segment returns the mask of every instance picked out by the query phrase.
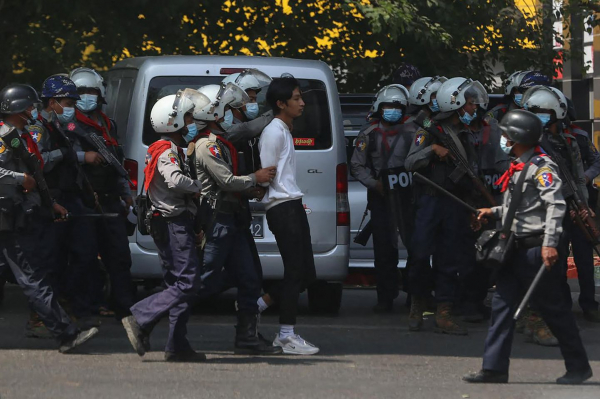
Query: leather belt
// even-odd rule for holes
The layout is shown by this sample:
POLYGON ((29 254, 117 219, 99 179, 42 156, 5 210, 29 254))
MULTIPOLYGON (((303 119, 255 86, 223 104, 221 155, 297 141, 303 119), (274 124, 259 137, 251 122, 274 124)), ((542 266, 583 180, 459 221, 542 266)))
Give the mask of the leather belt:
POLYGON ((515 241, 515 245, 517 249, 528 249, 537 247, 541 247, 543 243, 543 235, 538 235, 534 236, 531 236, 519 238, 518 237, 515 241))

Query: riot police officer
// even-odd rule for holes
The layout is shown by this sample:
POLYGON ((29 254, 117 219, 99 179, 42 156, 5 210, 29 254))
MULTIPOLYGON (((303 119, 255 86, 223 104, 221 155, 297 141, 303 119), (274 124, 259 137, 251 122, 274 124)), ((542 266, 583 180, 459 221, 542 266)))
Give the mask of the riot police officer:
POLYGON ((93 337, 99 331, 95 327, 81 332, 71 321, 61 306, 46 276, 46 270, 43 264, 46 260, 40 257, 40 239, 52 223, 55 216, 64 217, 68 212, 51 197, 41 170, 43 163, 36 144, 25 129, 27 124, 33 124, 38 117, 37 106, 41 103, 35 90, 30 86, 18 84, 8 86, 0 91, 0 118, 3 122, 0 128, 0 213, 0 272, 9 267, 28 298, 32 310, 36 312, 46 327, 60 343, 59 351, 64 354, 93 337))
POLYGON ((504 205, 480 210, 479 219, 486 217, 500 219, 506 216, 516 182, 522 173, 526 173, 523 185, 521 203, 527 203, 526 207, 517 206, 512 229, 516 237, 515 249, 510 260, 499 270, 492 305, 492 320, 485 343, 483 363, 481 371, 463 376, 464 380, 471 383, 508 383, 509 361, 515 324, 513 318, 513 313, 525 290, 533 280, 542 263, 547 269, 542 276, 538 287, 533 292, 531 301, 541 312, 549 327, 558 339, 567 370, 565 375, 557 379, 558 384, 578 384, 590 378, 592 373, 574 318, 561 293, 562 276, 564 272, 557 263, 559 256, 558 248, 566 206, 561 190, 562 183, 556 165, 538 146, 542 133, 542 123, 533 113, 523 110, 514 110, 507 113, 500 125, 504 134, 502 144, 516 159, 506 173, 503 186, 505 190, 504 205))
POLYGON ((530 88, 536 85, 550 86, 552 80, 547 76, 538 71, 516 71, 508 77, 506 81, 504 82, 505 90, 504 102, 496 106, 487 112, 486 119, 491 118, 500 122, 506 113, 511 110, 522 108, 522 101, 524 93, 530 88))
POLYGON ((367 188, 368 208, 371 214, 377 289, 377 305, 372 309, 376 312, 390 312, 393 307, 393 301, 398 295, 398 230, 402 235, 402 240, 408 251, 407 266, 411 263, 409 234, 412 230, 412 195, 409 187, 411 178, 404 168, 404 162, 414 136, 415 128, 413 124, 403 124, 407 118, 404 114, 408 104, 409 93, 403 85, 393 84, 383 88, 378 92, 370 111, 372 121, 359 132, 351 162, 351 174, 367 188), (395 187, 389 184, 391 176, 395 176, 395 187), (390 191, 403 192, 400 196, 393 195, 390 191))
MULTIPOLYGON (((106 103, 106 97, 103 79, 93 70, 88 68, 78 68, 70 72, 70 77, 77 87, 80 98, 76 104, 75 121, 67 124, 67 133, 72 140, 79 160, 98 198, 98 204, 105 213, 121 213, 123 217, 97 220, 95 224, 96 241, 101 258, 110 278, 112 299, 116 317, 119 319, 129 314, 128 309, 135 303, 130 270, 131 266, 131 257, 127 232, 125 213, 133 203, 130 187, 126 179, 127 173, 122 166, 123 158, 122 150, 117 141, 117 134, 115 122, 107 117, 101 110, 101 104, 106 103), (102 156, 103 148, 108 155, 102 156)), ((101 284, 93 294, 97 297, 101 296, 101 284)))
POLYGON ((432 118, 434 114, 439 113, 439 105, 436 97, 438 89, 444 82, 448 80, 445 76, 435 76, 433 77, 425 77, 417 79, 410 87, 409 93, 408 102, 413 108, 412 114, 415 115, 419 112, 424 112, 428 117, 432 118))
MULTIPOLYGON (((588 191, 586 185, 586 179, 580 150, 575 137, 563 129, 563 121, 567 116, 568 103, 566 98, 562 92, 556 88, 539 85, 528 89, 523 98, 523 106, 538 116, 544 127, 544 133, 542 137, 542 147, 554 157, 559 166, 559 173, 564 183, 562 187, 564 197, 570 205, 574 196, 566 179, 568 173, 577 193, 586 204, 588 199, 588 191)), ((563 291, 566 300, 570 302, 566 296, 571 296, 566 277, 567 263, 569 251, 568 245, 575 227, 573 216, 568 211, 564 217, 563 232, 561 239, 559 265, 564 271, 563 291)), ((540 327, 541 323, 538 319, 538 323, 529 323, 534 325, 533 336, 535 342, 543 345, 545 343, 554 346, 558 344, 557 340, 549 334, 547 328, 540 327)), ((574 207, 569 207, 569 211, 575 211, 574 207)), ((534 320, 537 315, 533 314, 534 320)))
POLYGON ((202 183, 201 200, 205 224, 204 231, 206 238, 202 268, 203 288, 198 295, 202 297, 211 296, 231 287, 237 287, 237 320, 235 340, 235 353, 241 354, 269 355, 282 353, 282 349, 263 339, 257 332, 258 314, 258 301, 262 287, 262 269, 255 256, 256 252, 254 241, 249 232, 250 222, 247 204, 242 198, 263 198, 265 190, 256 184, 269 182, 275 175, 276 168, 272 167, 260 169, 248 175, 240 175, 238 171, 239 165, 236 148, 225 138, 224 117, 230 107, 239 108, 248 102, 248 96, 240 87, 232 83, 216 85, 207 85, 197 90, 210 99, 209 105, 196 105, 193 114, 194 120, 202 122, 207 126, 199 133, 199 138, 195 144, 195 160, 196 174, 202 183))
MULTIPOLYGON (((585 237, 581 229, 576 228, 572 230, 571 245, 573 256, 577 270, 580 292, 578 301, 586 320, 593 322, 600 322, 600 313, 598 309, 598 303, 595 299, 595 292, 593 270, 594 272, 594 256, 593 243, 585 237)), ((581 152, 588 195, 588 206, 593 213, 596 209, 598 197, 597 188, 593 185, 593 181, 600 173, 600 154, 586 131, 572 122, 576 120, 575 112, 572 101, 567 98, 568 103, 567 118, 564 122, 566 132, 574 136, 581 152)), ((568 295, 564 293, 569 304, 572 300, 569 289, 568 295)), ((569 286, 563 285, 565 289, 569 286)))
MULTIPOLYGON (((439 196, 434 190, 422 185, 415 185, 416 197, 415 228, 412 239, 412 249, 414 257, 413 270, 409 285, 413 291, 413 300, 417 299, 421 303, 431 290, 428 279, 430 258, 435 251, 435 266, 434 283, 435 299, 438 304, 436 314, 436 332, 457 335, 465 335, 469 332, 456 321, 452 312, 458 286, 458 276, 460 268, 469 261, 469 255, 466 249, 471 241, 469 237, 469 215, 453 201, 444 196, 439 196)), ((441 112, 435 116, 435 122, 429 119, 421 120, 422 127, 417 131, 405 163, 406 169, 412 172, 418 171, 436 183, 459 197, 467 197, 476 190, 464 175, 464 169, 476 167, 476 154, 469 139, 470 135, 469 125, 476 117, 478 107, 488 103, 487 93, 479 82, 459 77, 450 79, 442 84, 437 93, 437 99, 441 112), (455 163, 460 158, 464 164, 458 169, 455 163)), ((422 325, 422 312, 415 312, 416 325, 422 325)))
MULTIPOLYGON (((71 142, 65 132, 67 124, 75 120, 75 102, 80 99, 75 84, 66 76, 54 75, 44 81, 42 89, 43 111, 35 124, 28 127, 33 139, 39 147, 44 164, 44 174, 53 197, 67 207, 72 215, 78 216, 95 213, 95 200, 94 193, 79 163, 71 142)), ((94 282, 90 278, 95 270, 98 252, 92 219, 78 218, 64 223, 55 223, 41 242, 45 258, 55 269, 49 271, 55 289, 70 302, 72 312, 80 324, 98 324, 97 320, 92 318, 92 306, 90 294, 94 282)))
POLYGON ((263 130, 273 119, 273 112, 270 110, 259 116, 259 104, 257 101, 257 97, 261 91, 269 85, 272 79, 267 75, 256 69, 247 69, 240 73, 232 74, 223 79, 223 83, 234 83, 247 93, 249 99, 248 103, 239 108, 232 108, 226 112, 222 126, 226 132, 225 138, 236 146, 241 161, 240 164, 242 174, 248 174, 260 169, 260 155, 258 149, 258 140, 260 135, 263 130))
MULTIPOLYGON (((181 146, 198 132, 191 116, 194 105, 189 99, 168 95, 158 100, 152 109, 150 117, 153 129, 162 137, 149 147, 146 159, 147 164, 144 170, 144 187, 148 192, 151 204, 150 232, 157 247, 160 261, 164 271, 165 290, 149 297, 133 305, 131 309, 132 315, 121 319, 129 339, 139 356, 143 356, 149 349, 149 336, 155 324, 164 316, 168 314, 169 320, 169 332, 165 349, 165 360, 169 362, 189 362, 206 360, 206 356, 193 350, 186 336, 191 303, 197 298, 197 293, 201 286, 200 263, 196 249, 196 236, 194 220, 198 211, 192 197, 198 197, 202 186, 200 181, 190 177, 181 146)), ((195 104, 201 106, 209 103, 209 99, 195 91, 195 104)))

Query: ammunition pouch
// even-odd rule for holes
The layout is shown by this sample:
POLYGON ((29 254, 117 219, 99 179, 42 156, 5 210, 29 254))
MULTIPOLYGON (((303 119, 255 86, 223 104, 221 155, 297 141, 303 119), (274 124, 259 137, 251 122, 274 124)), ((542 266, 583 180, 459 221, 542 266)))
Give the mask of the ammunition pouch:
POLYGON ((7 232, 13 232, 15 228, 15 209, 14 202, 12 198, 4 197, 0 197, 0 233, 7 232))
POLYGON ((169 242, 167 223, 167 218, 163 217, 158 211, 150 211, 148 216, 145 221, 147 224, 147 228, 151 236, 157 245, 169 242))

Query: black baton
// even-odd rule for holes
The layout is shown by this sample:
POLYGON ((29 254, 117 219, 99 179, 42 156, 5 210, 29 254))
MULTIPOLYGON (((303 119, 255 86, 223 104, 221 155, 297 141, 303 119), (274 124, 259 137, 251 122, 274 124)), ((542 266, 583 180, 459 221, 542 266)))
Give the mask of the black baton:
POLYGON ((455 201, 473 213, 478 216, 480 212, 478 210, 448 191, 435 183, 417 172, 413 172, 413 179, 417 179, 419 181, 428 185, 437 190, 441 193, 447 196, 455 201))
POLYGON ((524 297, 519 306, 515 312, 513 319, 517 320, 521 313, 524 308, 526 307, 530 297, 537 286, 546 268, 543 262, 540 268, 533 281, 527 291, 524 297))
POLYGON ((120 213, 95 213, 81 214, 77 214, 67 213, 64 218, 58 218, 59 221, 61 219, 66 220, 70 220, 80 218, 115 218, 119 217, 120 213))

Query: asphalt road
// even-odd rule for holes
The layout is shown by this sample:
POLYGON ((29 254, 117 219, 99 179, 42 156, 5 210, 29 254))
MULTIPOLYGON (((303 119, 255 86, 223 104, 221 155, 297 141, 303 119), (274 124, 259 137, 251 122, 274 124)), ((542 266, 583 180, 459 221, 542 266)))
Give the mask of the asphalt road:
MULTIPOLYGON (((461 375, 480 368, 487 323, 471 325, 469 337, 441 336, 432 332, 433 320, 428 318, 425 332, 412 333, 407 330, 407 309, 402 306, 404 297, 397 299, 394 314, 374 315, 371 311, 375 296, 374 290, 345 289, 342 311, 337 317, 309 315, 304 297, 298 332, 322 348, 318 355, 307 357, 249 357, 232 355, 234 328, 233 295, 227 293, 208 309, 200 309, 191 319, 188 335, 193 346, 208 355, 208 362, 199 364, 164 364, 162 350, 154 351, 141 358, 134 353, 120 324, 110 319, 103 319, 100 334, 74 354, 60 355, 53 340, 25 338, 23 332, 28 313, 25 299, 17 287, 8 285, 6 301, 0 311, 0 399, 29 398, 273 398, 457 398, 572 398, 583 399, 600 398, 600 326, 586 322, 577 314, 579 324, 596 376, 585 385, 573 387, 556 386, 553 381, 565 371, 558 348, 546 348, 526 343, 522 335, 517 335, 514 344, 509 385, 467 385, 460 380, 461 375)), ((277 330, 277 314, 269 311, 262 318, 261 332, 273 337, 277 330)), ((167 332, 164 320, 156 327, 151 340, 154 349, 162 349, 167 332)))

